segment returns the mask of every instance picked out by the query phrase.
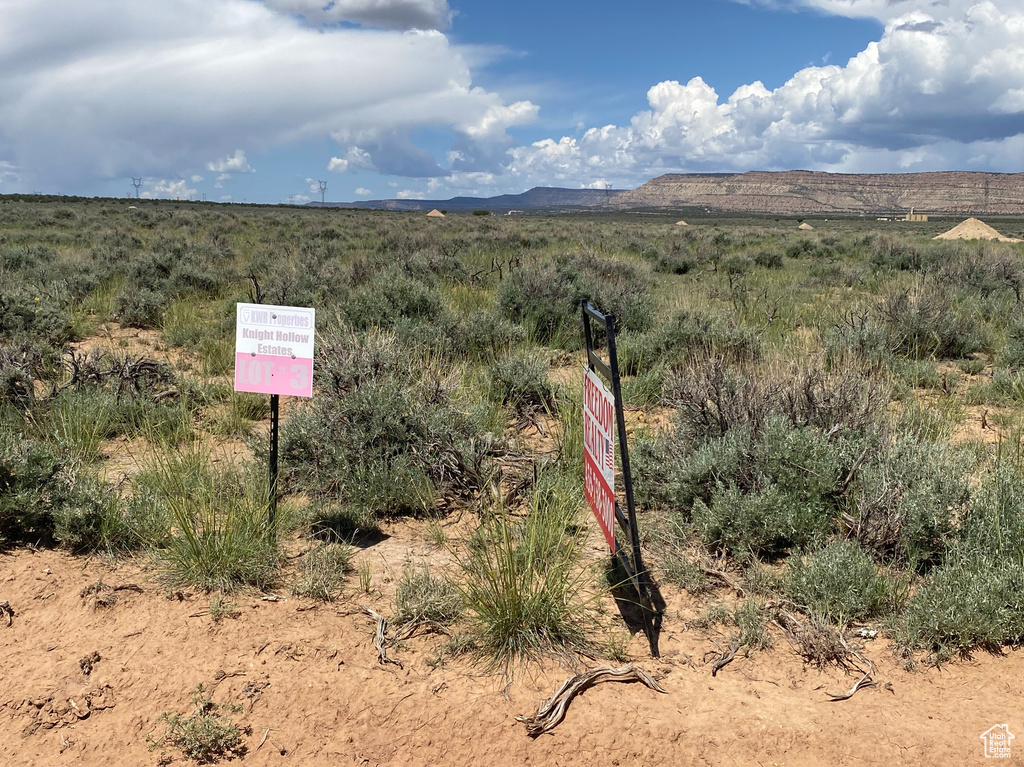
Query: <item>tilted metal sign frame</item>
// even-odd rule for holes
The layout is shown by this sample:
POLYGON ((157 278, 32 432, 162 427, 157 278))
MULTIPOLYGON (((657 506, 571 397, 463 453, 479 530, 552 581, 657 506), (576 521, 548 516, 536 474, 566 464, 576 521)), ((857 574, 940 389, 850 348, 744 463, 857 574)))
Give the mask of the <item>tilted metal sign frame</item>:
POLYGON ((615 317, 611 314, 603 314, 583 299, 581 303, 587 355, 587 366, 610 382, 613 396, 626 507, 625 515, 616 499, 615 506, 615 520, 628 536, 629 545, 624 547, 617 537, 613 555, 626 572, 630 583, 638 594, 643 620, 644 629, 653 657, 660 657, 657 634, 654 621, 655 613, 652 602, 650 576, 643 564, 636 518, 632 479, 622 399, 614 330, 615 317), (605 327, 608 351, 607 364, 594 349, 593 320, 605 327))

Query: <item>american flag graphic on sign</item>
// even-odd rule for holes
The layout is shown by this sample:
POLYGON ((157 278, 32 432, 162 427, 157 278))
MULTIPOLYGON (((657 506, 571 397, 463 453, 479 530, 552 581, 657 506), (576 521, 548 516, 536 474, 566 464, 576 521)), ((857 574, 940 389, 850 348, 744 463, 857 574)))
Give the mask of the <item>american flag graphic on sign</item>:
POLYGON ((614 402, 612 394, 594 372, 585 368, 584 385, 584 447, 585 469, 585 494, 592 509, 599 522, 611 549, 615 551, 614 527, 615 523, 614 472, 615 465, 614 430, 615 417, 614 402))

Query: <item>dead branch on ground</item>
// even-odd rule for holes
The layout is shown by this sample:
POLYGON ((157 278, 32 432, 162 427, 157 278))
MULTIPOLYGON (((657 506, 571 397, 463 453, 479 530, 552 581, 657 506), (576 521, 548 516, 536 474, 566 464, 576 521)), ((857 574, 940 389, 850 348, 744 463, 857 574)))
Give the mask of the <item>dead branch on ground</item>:
POLYGON ((404 667, 401 662, 396 659, 387 657, 387 653, 386 649, 388 642, 387 638, 388 622, 386 618, 371 608, 365 605, 361 607, 365 613, 376 621, 376 630, 375 634, 374 645, 378 653, 378 663, 383 665, 390 664, 397 665, 400 669, 404 667))
POLYGON ((532 716, 518 716, 516 720, 526 724, 528 735, 535 737, 550 731, 564 719, 567 708, 571 700, 582 691, 599 683, 607 681, 634 682, 639 681, 656 692, 667 693, 648 672, 632 664, 628 664, 620 668, 613 668, 609 666, 596 667, 575 676, 564 682, 551 698, 540 706, 536 714, 532 716))

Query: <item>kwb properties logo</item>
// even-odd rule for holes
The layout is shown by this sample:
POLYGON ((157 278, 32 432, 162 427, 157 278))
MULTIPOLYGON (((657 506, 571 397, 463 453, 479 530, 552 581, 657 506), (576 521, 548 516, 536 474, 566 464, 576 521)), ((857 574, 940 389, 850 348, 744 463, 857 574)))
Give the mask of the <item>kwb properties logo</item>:
POLYGON ((984 754, 985 758, 1004 758, 1009 759, 1011 756, 1011 742, 1015 737, 1009 730, 1007 724, 995 725, 978 737, 984 741, 984 754))

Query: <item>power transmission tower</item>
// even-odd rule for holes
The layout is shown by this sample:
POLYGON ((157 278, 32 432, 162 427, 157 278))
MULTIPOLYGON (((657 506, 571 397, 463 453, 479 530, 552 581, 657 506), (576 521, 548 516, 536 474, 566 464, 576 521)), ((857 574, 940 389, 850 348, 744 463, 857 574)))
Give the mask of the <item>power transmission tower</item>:
POLYGON ((135 189, 137 200, 139 197, 139 192, 142 181, 142 177, 138 178, 132 177, 132 184, 135 189))
POLYGON ((327 181, 325 180, 318 181, 322 197, 322 205, 325 201, 325 195, 327 188, 327 181))

